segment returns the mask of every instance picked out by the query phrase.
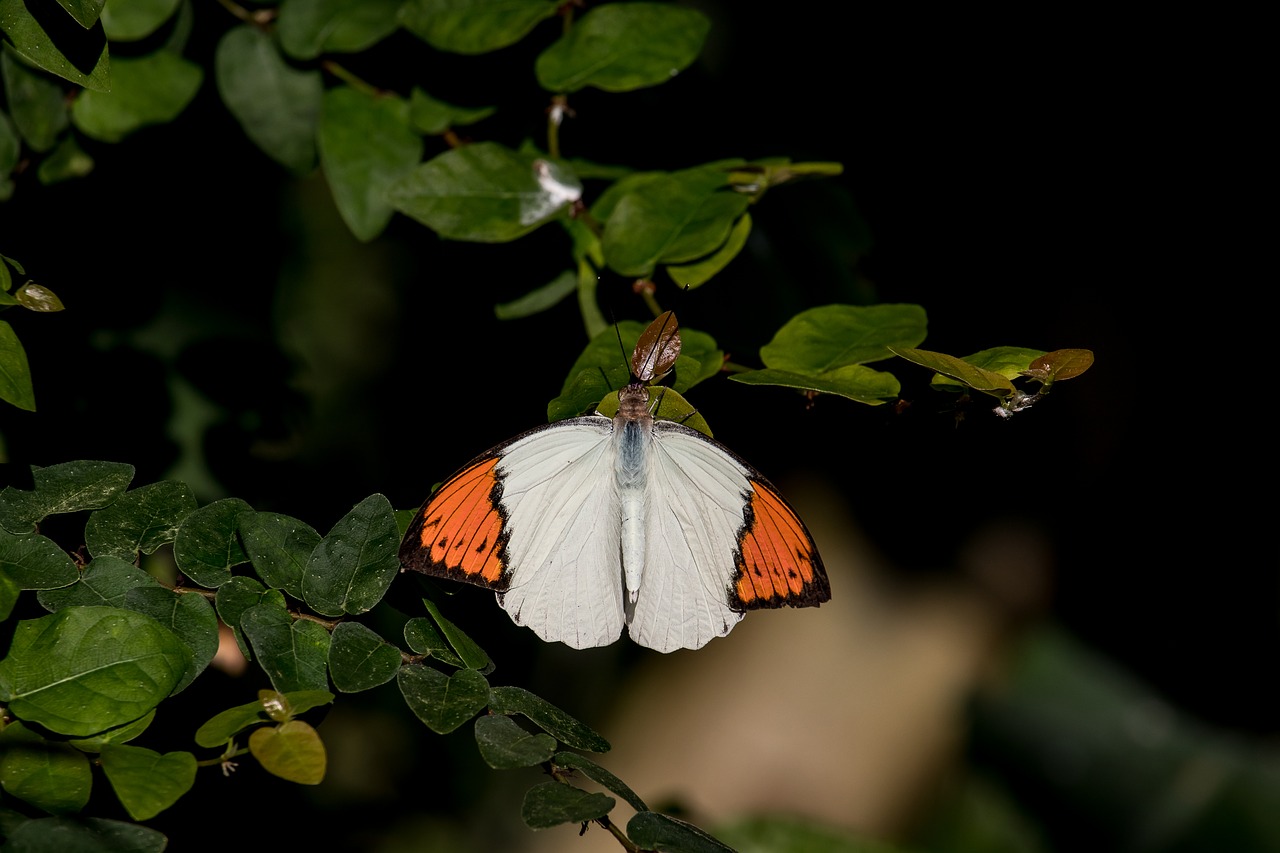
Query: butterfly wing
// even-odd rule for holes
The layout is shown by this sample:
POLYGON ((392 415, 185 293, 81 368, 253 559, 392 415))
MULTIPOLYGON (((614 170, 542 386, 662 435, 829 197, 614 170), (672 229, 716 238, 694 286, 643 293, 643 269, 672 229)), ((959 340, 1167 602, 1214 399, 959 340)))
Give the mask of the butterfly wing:
POLYGON ((644 575, 639 595, 630 616, 629 633, 636 642, 665 653, 678 648, 698 649, 714 637, 726 635, 749 608, 816 605, 830 598, 829 584, 817 550, 805 526, 777 490, 754 469, 722 445, 700 433, 669 421, 656 423, 653 462, 650 469, 654 499, 649 509, 644 575))

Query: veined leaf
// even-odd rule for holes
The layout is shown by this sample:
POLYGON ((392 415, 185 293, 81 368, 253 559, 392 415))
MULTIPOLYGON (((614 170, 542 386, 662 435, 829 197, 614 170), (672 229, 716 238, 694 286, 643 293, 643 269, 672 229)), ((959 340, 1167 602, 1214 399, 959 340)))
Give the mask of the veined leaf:
POLYGON ((23 491, 8 487, 0 492, 0 525, 14 533, 24 533, 34 530, 34 525, 50 515, 105 507, 126 490, 134 475, 134 466, 123 463, 96 461, 75 461, 44 467, 31 466, 34 490, 23 491))
POLYGON ((489 0, 408 0, 401 8, 401 21, 404 27, 438 50, 462 54, 480 54, 497 50, 520 41, 541 21, 555 15, 559 4, 556 0, 504 0, 500 4, 489 0))
POLYGON ((336 523, 330 532, 313 550, 308 560, 301 584, 304 601, 317 612, 329 616, 364 613, 379 602, 400 570, 398 551, 400 538, 390 503, 384 495, 374 494, 363 500, 336 523))
POLYGON ((130 816, 136 820, 148 820, 171 806, 193 787, 197 766, 196 758, 190 752, 178 751, 162 754, 149 749, 125 745, 107 745, 101 750, 100 759, 104 773, 130 816))
POLYGON ((760 356, 767 368, 806 375, 819 375, 836 368, 886 359, 894 354, 890 348, 914 347, 926 337, 926 316, 923 309, 914 304, 889 304, 862 306, 835 304, 805 310, 789 320, 760 351, 760 356))

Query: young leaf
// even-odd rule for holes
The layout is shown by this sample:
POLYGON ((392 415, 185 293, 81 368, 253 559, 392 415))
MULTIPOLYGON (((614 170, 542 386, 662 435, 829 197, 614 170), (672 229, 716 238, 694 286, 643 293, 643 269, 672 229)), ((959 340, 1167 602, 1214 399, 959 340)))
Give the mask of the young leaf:
POLYGON ((1030 364, 1025 374, 1039 380, 1048 387, 1053 382, 1077 377, 1085 372, 1092 366, 1094 359, 1092 351, 1085 349, 1062 349, 1041 355, 1030 364))
POLYGON ((0 786, 5 792, 34 806, 54 814, 70 814, 80 811, 88 802, 92 780, 89 762, 83 753, 68 744, 45 739, 19 722, 12 722, 0 730, 0 786))
POLYGON ((1015 389, 1011 382, 1002 374, 979 367, 966 361, 946 354, 906 347, 891 347, 892 352, 907 360, 957 380, 973 389, 1002 399, 1013 393, 1015 389))
POLYGON ((334 525, 330 532, 312 551, 303 574, 301 586, 303 598, 316 612, 329 616, 364 613, 379 602, 401 569, 397 555, 400 537, 389 501, 382 494, 374 494, 363 500, 334 525))
POLYGON ((37 596, 38 602, 50 612, 73 606, 107 605, 117 607, 125 607, 125 597, 129 590, 141 587, 150 587, 168 591, 150 575, 136 566, 117 557, 105 556, 93 560, 79 576, 78 581, 68 586, 42 591, 37 596))
POLYGON ((433 622, 425 617, 414 617, 406 622, 404 629, 404 637, 409 648, 416 654, 428 655, 452 666, 465 667, 466 665, 438 631, 433 622))
POLYGON ((733 849, 692 824, 655 812, 645 811, 635 814, 627 825, 627 834, 633 842, 645 849, 679 851, 683 853, 734 853, 733 849))
POLYGON ((90 735, 128 722, 149 712, 174 689, 187 666, 191 654, 177 636, 148 616, 117 607, 68 607, 47 616, 18 623, 9 653, 0 663, 0 702, 7 702, 11 712, 19 718, 38 723, 57 733, 78 736, 90 735))
POLYGON ((300 784, 316 785, 323 781, 327 761, 325 748, 318 734, 310 724, 300 720, 292 720, 273 727, 264 727, 254 730, 249 737, 249 749, 267 771, 281 778, 300 784))
POLYGON ((135 58, 117 58, 112 62, 110 91, 85 91, 72 102, 71 118, 76 128, 92 138, 107 142, 118 142, 144 126, 172 122, 194 98, 203 80, 204 72, 202 67, 167 50, 160 50, 148 55, 135 58))
POLYGON ((101 750, 100 759, 104 773, 127 811, 134 820, 148 820, 171 806, 193 786, 197 767, 196 758, 190 752, 176 751, 162 755, 152 750, 126 745, 108 745, 101 750))
POLYGON ((926 338, 927 322, 924 310, 915 304, 888 304, 865 306, 835 304, 805 310, 789 320, 760 351, 760 357, 768 368, 808 375, 819 375, 839 367, 889 359, 894 353, 890 348, 914 347, 926 338))
POLYGON ((6 321, 0 320, 0 400, 27 411, 35 411, 35 401, 29 366, 25 352, 16 334, 6 321))
POLYGON ((243 545, 259 577, 269 586, 283 590, 299 601, 303 599, 302 580, 309 557, 321 540, 321 536, 307 524, 289 516, 268 512, 256 512, 238 515, 239 531, 243 545))
POLYGON ((315 135, 323 96, 323 82, 319 70, 300 71, 285 62, 270 35, 257 27, 247 23, 229 30, 218 43, 215 55, 215 78, 223 101, 251 140, 270 157, 297 175, 304 175, 314 168, 316 161, 315 135))
POLYGON ((474 669, 462 669, 448 676, 432 668, 416 664, 402 666, 397 674, 398 685, 409 708, 421 721, 438 734, 446 734, 456 729, 484 708, 488 699, 489 688, 486 678, 474 669))
POLYGON ((665 83, 696 59, 710 30, 710 19, 695 10, 664 3, 637 2, 608 4, 591 9, 559 40, 541 54, 534 65, 539 84, 549 92, 572 93, 590 85, 609 92, 624 92, 665 83))
POLYGON ((253 509, 247 502, 237 498, 228 498, 213 502, 193 512, 182 521, 174 542, 174 557, 179 570, 202 586, 215 589, 232 578, 231 568, 245 562, 248 558, 237 537, 238 516, 253 509))
POLYGON ((556 765, 577 771, 623 798, 637 811, 647 811, 648 807, 633 790, 612 773, 589 759, 577 753, 562 751, 555 753, 552 759, 556 765))
POLYGON ((13 583, 18 589, 47 590, 72 584, 80 577, 73 560, 53 541, 39 534, 15 535, 0 528, 0 576, 13 583))
POLYGON ((313 621, 303 619, 293 620, 285 609, 271 604, 260 604, 247 609, 241 616, 240 624, 260 665, 277 691, 284 693, 297 690, 324 690, 328 687, 327 670, 327 655, 330 637, 324 627, 313 621))
POLYGON ((468 668, 484 672, 492 671, 493 663, 485 651, 468 635, 441 614, 436 604, 428 599, 423 599, 424 605, 444 636, 468 668))
POLYGON ((558 740, 570 746, 599 753, 608 752, 611 747, 609 742, 591 729, 562 710, 526 689, 512 686, 501 686, 491 689, 489 696, 489 706, 492 713, 507 715, 521 713, 558 740))
POLYGON ((331 678, 339 691, 350 693, 371 689, 392 680, 401 665, 402 659, 400 650, 388 643, 372 630, 356 622, 341 622, 332 632, 328 655, 328 664, 331 678))
POLYGON ((554 0, 511 0, 498 4, 485 0, 407 0, 401 9, 400 20, 405 28, 439 51, 463 54, 479 54, 498 50, 520 41, 541 21, 555 15, 559 4, 554 0))
POLYGON ((183 519, 197 508, 197 503, 189 487, 184 482, 162 481, 131 490, 118 497, 114 503, 90 514, 85 529, 86 547, 95 558, 110 555, 133 563, 139 551, 150 554, 163 544, 173 540, 183 519))
POLYGON ((250 727, 271 722, 260 699, 253 702, 243 704, 220 712, 200 726, 193 737, 198 746, 208 748, 220 748, 240 732, 250 727))
POLYGON ((481 756, 489 766, 499 770, 535 766, 550 760, 556 749, 556 740, 547 734, 527 732, 508 716, 496 714, 478 716, 475 725, 475 736, 481 756))
POLYGON ((125 592, 123 606, 151 617, 178 636, 187 646, 191 654, 189 662, 172 693, 177 694, 187 687, 210 663, 218 649, 218 625, 213 606, 200 594, 178 594, 160 585, 136 587, 125 592))
POLYGON ((24 491, 8 487, 0 492, 0 526, 14 533, 25 533, 34 530, 34 525, 50 515, 103 508, 108 505, 127 489, 134 476, 135 468, 130 464, 99 461, 76 461, 44 467, 31 466, 34 490, 24 491))
POLYGON ((587 792, 567 784, 554 781, 547 781, 535 785, 526 792, 521 811, 522 819, 531 829, 543 829, 567 823, 582 823, 602 817, 610 812, 616 803, 613 798, 599 792, 587 792))

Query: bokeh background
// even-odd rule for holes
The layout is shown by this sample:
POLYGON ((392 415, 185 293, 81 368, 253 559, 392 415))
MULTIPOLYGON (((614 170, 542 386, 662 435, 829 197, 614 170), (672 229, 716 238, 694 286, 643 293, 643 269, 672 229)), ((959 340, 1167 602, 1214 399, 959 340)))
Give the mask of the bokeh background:
MULTIPOLYGON (((663 87, 622 95, 582 92, 561 135, 565 154, 669 170, 731 156, 840 161, 843 175, 771 189, 755 210, 752 240, 723 275, 694 292, 660 289, 658 299, 747 365, 780 324, 803 308, 835 302, 914 302, 930 314, 928 348, 961 356, 996 345, 1094 350, 1094 369, 1008 421, 932 393, 923 369, 900 365, 907 408, 875 407, 711 380, 690 395, 722 441, 778 482, 808 520, 831 573, 834 601, 815 611, 757 613, 702 651, 660 656, 626 643, 582 653, 545 645, 516 628, 481 590, 459 590, 452 613, 498 660, 493 682, 526 686, 595 726, 616 748, 599 760, 648 800, 733 839, 753 815, 789 816, 837 837, 924 851, 1262 851, 1280 846, 1277 671, 1280 595, 1267 492, 1272 456, 1240 423, 1237 397, 1210 405, 1170 377, 1213 353, 1214 304, 1231 290, 1186 280, 1205 233, 1187 212, 1188 184, 1204 165, 1181 129, 1198 109, 1185 63, 1140 20, 954 10, 756 6, 698 1, 714 25, 701 61, 663 87)), ((368 245, 346 232, 320 175, 295 179, 255 149, 220 103, 209 76, 196 103, 175 122, 108 147, 84 141, 98 165, 87 179, 41 188, 30 175, 0 210, 0 247, 67 304, 63 314, 12 316, 33 368, 39 412, 0 411, 4 475, 20 484, 27 467, 91 457, 135 464, 138 484, 182 478, 206 501, 228 496, 301 518, 322 532, 373 491, 408 509, 473 454, 539 423, 585 338, 572 301, 533 319, 498 322, 492 309, 556 276, 567 261, 567 239, 552 226, 505 246, 448 243, 403 217, 368 245)), ((483 768, 467 728, 441 739, 416 724, 391 686, 342 700, 321 725, 332 763, 322 786, 300 790, 245 764, 232 778, 202 777, 189 800, 152 822, 185 850, 213 823, 261 806, 272 816, 254 837, 364 850, 619 849, 600 829, 530 832, 518 822, 520 796, 539 776, 483 768)), ((393 70, 452 103, 500 108, 467 135, 507 142, 542 138, 545 118, 531 63, 559 25, 548 21, 524 43, 487 57, 438 57, 400 33, 355 69, 372 83, 393 70)), ((252 697, 264 678, 210 671, 174 711, 199 720, 252 697)), ((190 56, 209 68, 217 37, 236 22, 215 4, 199 4, 190 56)), ((619 319, 646 317, 627 281, 603 280, 602 308, 619 319)), ((190 748, 189 733, 174 731, 170 748, 190 748)))

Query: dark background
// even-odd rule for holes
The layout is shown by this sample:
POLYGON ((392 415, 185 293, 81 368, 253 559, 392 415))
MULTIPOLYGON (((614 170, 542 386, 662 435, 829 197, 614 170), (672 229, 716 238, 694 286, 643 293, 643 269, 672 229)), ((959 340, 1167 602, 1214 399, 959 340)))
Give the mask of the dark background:
MULTIPOLYGON (((926 348, 961 356, 996 345, 1092 349, 1097 363, 1029 411, 1003 422, 981 400, 960 408, 930 391, 922 368, 884 363, 903 379, 906 412, 712 380, 691 394, 721 440, 775 479, 816 473, 834 484, 902 578, 950 576, 969 534, 995 519, 1017 520, 1044 534, 1053 551, 1051 589, 1035 606, 1037 617, 1063 626, 1093 652, 1139 679, 1204 730, 1269 749, 1278 731, 1274 663, 1279 624, 1276 554, 1262 518, 1270 460, 1240 421, 1249 404, 1215 382, 1212 405, 1186 379, 1215 351, 1216 307, 1233 293, 1232 281, 1204 280, 1194 259, 1213 250, 1193 196, 1209 164, 1188 128, 1216 117, 1187 60, 1150 21, 1088 19, 1067 14, 896 11, 798 6, 761 9, 704 2, 714 28, 701 62, 663 87, 620 95, 588 91, 570 98, 577 115, 561 131, 566 155, 668 170, 739 155, 842 162, 842 176, 773 188, 752 212, 756 227, 746 251, 717 280, 686 294, 665 283, 658 299, 746 365, 782 322, 804 308, 835 302, 920 303, 931 318, 926 348)), ((7 312, 31 359, 39 412, 0 411, 6 475, 75 458, 116 459, 137 465, 136 486, 171 476, 188 480, 204 502, 228 495, 301 518, 323 532, 363 496, 382 491, 398 509, 417 506, 435 483, 479 451, 539 422, 584 340, 572 300, 537 318, 499 323, 491 308, 553 278, 567 263, 567 239, 553 226, 507 246, 452 244, 399 216, 381 239, 362 246, 342 230, 318 175, 297 182, 249 143, 220 103, 210 75, 197 102, 173 125, 145 130, 117 147, 84 142, 98 162, 89 178, 44 189, 28 175, 0 212, 0 248, 61 297, 68 310, 46 317, 7 312)), ((487 57, 437 57, 403 34, 348 64, 374 84, 411 75, 433 95, 464 105, 499 105, 499 114, 465 133, 513 144, 544 131, 532 61, 559 26, 549 21, 522 44, 487 57)), ((510 670, 546 677, 527 638, 492 613, 474 619, 510 670)), ((1034 792, 1034 771, 1003 751, 1008 737, 976 738, 975 759, 1034 792)), ((234 22, 213 6, 200 6, 190 56, 208 69, 216 37, 234 22)), ((645 318, 628 282, 604 278, 601 306, 617 318, 645 318)), ((1027 806, 1072 841, 1070 793, 1048 805, 1030 796, 1027 806)), ((622 649, 613 661, 624 674, 635 650, 622 649)))

